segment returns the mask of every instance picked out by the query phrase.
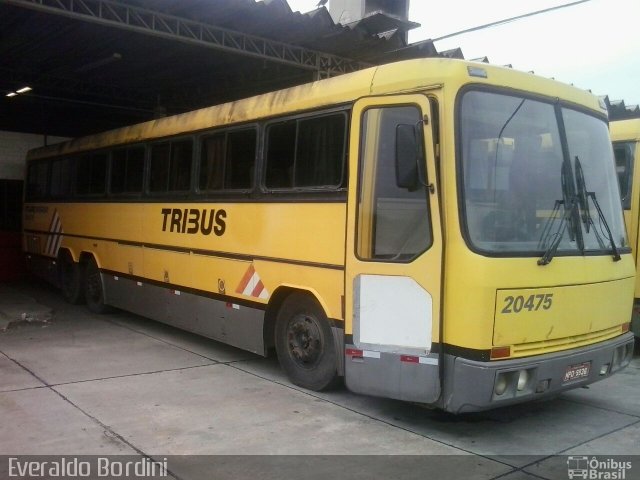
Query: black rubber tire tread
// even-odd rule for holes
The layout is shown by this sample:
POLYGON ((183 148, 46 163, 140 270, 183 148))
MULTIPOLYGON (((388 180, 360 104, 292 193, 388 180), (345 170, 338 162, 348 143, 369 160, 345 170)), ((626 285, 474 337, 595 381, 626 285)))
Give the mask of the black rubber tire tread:
POLYGON ((308 294, 298 292, 292 294, 285 299, 277 315, 275 330, 275 343, 277 355, 281 367, 291 382, 301 387, 316 391, 328 390, 338 385, 340 379, 337 372, 338 360, 335 342, 331 327, 323 310, 315 298, 308 294), (318 358, 309 365, 304 365, 296 359, 290 347, 289 336, 290 324, 301 319, 313 325, 313 329, 318 335, 318 358))
POLYGON ((86 266, 84 274, 84 290, 87 307, 94 313, 101 314, 111 312, 112 308, 104 303, 104 287, 99 269, 93 257, 86 262, 86 266))
POLYGON ((58 262, 60 285, 62 294, 66 301, 71 304, 82 304, 85 300, 83 269, 81 264, 74 262, 68 251, 64 250, 58 257, 58 262))

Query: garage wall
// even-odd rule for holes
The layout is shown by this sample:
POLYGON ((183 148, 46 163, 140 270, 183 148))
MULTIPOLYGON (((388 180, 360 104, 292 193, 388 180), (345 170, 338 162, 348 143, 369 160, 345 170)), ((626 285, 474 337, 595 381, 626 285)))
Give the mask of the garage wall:
POLYGON ((44 135, 30 134, 14 132, 0 131, 0 179, 20 180, 24 180, 24 161, 28 150, 34 148, 61 142, 67 140, 67 138, 61 137, 53 137, 44 135))
POLYGON ((22 196, 26 154, 29 149, 66 140, 66 138, 4 131, 0 131, 0 281, 16 280, 25 277, 25 271, 23 259, 21 252, 21 222, 22 196))

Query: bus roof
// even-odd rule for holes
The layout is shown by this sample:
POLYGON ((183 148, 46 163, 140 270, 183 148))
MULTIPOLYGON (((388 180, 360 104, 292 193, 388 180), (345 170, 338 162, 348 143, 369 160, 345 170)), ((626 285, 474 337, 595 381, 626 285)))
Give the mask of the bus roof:
POLYGON ((640 118, 633 118, 635 119, 618 120, 610 122, 610 133, 613 141, 633 140, 640 141, 640 118))
POLYGON ((334 105, 344 104, 368 95, 414 92, 435 86, 452 85, 445 89, 454 97, 461 86, 472 83, 502 86, 562 99, 604 113, 595 95, 563 83, 504 67, 447 58, 425 58, 392 63, 294 87, 150 121, 31 150, 27 155, 28 160, 75 153, 119 145, 190 133, 219 126, 235 124, 334 105), (484 71, 487 76, 471 75, 468 67, 475 67, 475 71, 484 71))

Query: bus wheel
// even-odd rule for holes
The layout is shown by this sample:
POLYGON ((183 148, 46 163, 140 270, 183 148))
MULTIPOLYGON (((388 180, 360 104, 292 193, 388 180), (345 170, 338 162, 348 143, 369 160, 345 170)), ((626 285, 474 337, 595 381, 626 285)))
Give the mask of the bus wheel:
POLYGON ((338 380, 336 347, 330 325, 323 310, 316 300, 307 295, 300 293, 295 293, 286 298, 278 313, 275 329, 275 344, 280 365, 292 383, 311 390, 318 391, 334 387, 338 380))
POLYGON ((108 312, 110 310, 109 306, 104 303, 104 287, 102 281, 101 274, 95 261, 92 257, 87 263, 85 273, 85 290, 84 290, 87 306, 92 312, 100 314, 108 312))
POLYGON ((58 259, 61 291, 66 301, 72 304, 80 304, 84 302, 84 292, 82 282, 82 269, 79 263, 74 262, 70 254, 66 250, 61 253, 58 259))

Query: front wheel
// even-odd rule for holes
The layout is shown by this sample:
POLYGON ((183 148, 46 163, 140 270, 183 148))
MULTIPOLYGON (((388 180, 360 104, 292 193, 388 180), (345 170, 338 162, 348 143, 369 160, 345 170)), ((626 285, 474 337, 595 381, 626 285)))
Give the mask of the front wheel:
POLYGON ((110 307, 104 303, 104 287, 99 269, 95 261, 92 257, 87 263, 85 273, 85 292, 84 290, 87 306, 92 312, 100 314, 110 312, 110 307))
POLYGON ((335 386, 338 381, 337 365, 338 365, 337 351, 330 325, 324 311, 315 299, 302 293, 296 293, 287 297, 280 309, 276 320, 275 335, 275 345, 280 365, 292 383, 305 388, 316 391, 324 390, 335 386))

